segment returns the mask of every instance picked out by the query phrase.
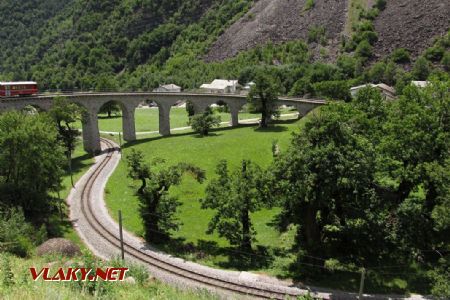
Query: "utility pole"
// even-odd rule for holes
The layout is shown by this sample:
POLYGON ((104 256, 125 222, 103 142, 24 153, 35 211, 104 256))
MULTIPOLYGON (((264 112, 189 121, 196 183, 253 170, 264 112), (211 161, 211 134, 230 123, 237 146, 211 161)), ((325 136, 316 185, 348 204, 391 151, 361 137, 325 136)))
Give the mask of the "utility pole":
POLYGON ((125 259, 124 254, 124 244, 123 239, 122 222, 122 215, 121 210, 118 211, 119 219, 119 232, 120 238, 121 254, 121 258, 124 262, 125 259))
POLYGON ((363 267, 361 271, 361 275, 360 286, 358 299, 361 300, 363 296, 364 283, 365 279, 365 275, 366 271, 364 267, 363 267))

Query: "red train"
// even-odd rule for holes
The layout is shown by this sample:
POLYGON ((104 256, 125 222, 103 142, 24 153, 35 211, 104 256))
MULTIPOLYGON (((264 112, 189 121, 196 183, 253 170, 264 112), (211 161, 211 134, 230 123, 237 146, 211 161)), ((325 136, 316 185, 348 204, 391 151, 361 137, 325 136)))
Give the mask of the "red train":
POLYGON ((21 82, 0 82, 0 97, 20 96, 24 96, 36 94, 38 93, 38 87, 36 82, 30 81, 25 81, 21 82))

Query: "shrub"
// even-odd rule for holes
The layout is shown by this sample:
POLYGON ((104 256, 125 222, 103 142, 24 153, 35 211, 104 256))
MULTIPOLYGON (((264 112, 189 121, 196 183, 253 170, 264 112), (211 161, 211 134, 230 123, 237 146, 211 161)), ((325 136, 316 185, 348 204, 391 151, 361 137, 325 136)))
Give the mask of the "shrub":
POLYGON ((8 209, 10 210, 0 211, 0 251, 8 252, 23 257, 30 254, 34 246, 35 242, 42 242, 34 240, 36 233, 32 225, 26 222, 22 209, 8 209))
POLYGON ((211 128, 220 126, 221 119, 220 116, 215 116, 211 109, 209 107, 205 112, 201 114, 197 114, 190 118, 189 123, 188 123, 192 128, 195 132, 199 133, 202 137, 208 135, 211 128))
POLYGON ((315 93, 323 97, 324 97, 336 100, 343 100, 347 101, 351 99, 350 90, 350 82, 343 80, 341 81, 326 81, 313 84, 313 86, 315 93))
POLYGON ((426 50, 424 55, 426 59, 427 59, 434 62, 440 61, 443 57, 445 52, 445 50, 443 47, 436 45, 432 47, 431 47, 426 50))
POLYGON ((445 70, 450 71, 450 51, 446 51, 442 58, 441 63, 443 66, 445 70))
POLYGON ((385 72, 386 68, 386 64, 383 62, 379 62, 375 64, 371 67, 371 68, 368 75, 370 81, 376 83, 382 82, 385 72))
POLYGON ((396 62, 397 63, 406 63, 410 62, 410 56, 409 51, 403 48, 398 48, 392 52, 391 57, 392 61, 396 62))
POLYGON ((366 40, 362 40, 358 45, 356 49, 356 54, 358 57, 367 58, 371 57, 372 53, 372 47, 368 41, 366 40))
POLYGON ((426 59, 426 58, 422 56, 423 57, 419 57, 416 61, 413 68, 413 75, 415 79, 420 80, 426 80, 428 77, 430 73, 430 67, 429 63, 426 59))
POLYGON ((326 31, 324 27, 322 26, 313 26, 309 29, 308 36, 308 41, 309 43, 322 41, 321 40, 324 36, 325 38, 326 31))
POLYGON ((353 78, 355 74, 356 59, 350 56, 346 55, 341 55, 337 60, 337 65, 342 73, 344 74, 346 78, 353 78))
POLYGON ((315 4, 314 0, 308 0, 305 2, 304 11, 307 11, 313 8, 315 4))

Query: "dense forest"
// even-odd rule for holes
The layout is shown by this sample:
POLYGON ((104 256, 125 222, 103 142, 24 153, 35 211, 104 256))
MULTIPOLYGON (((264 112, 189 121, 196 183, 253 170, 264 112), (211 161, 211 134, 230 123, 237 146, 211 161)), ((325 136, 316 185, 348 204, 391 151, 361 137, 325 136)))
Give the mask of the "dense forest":
POLYGON ((310 28, 307 39, 278 44, 268 43, 240 53, 236 57, 213 63, 206 63, 204 57, 214 42, 223 31, 241 17, 251 8, 253 1, 220 1, 216 0, 164 1, 159 0, 99 1, 94 2, 83 0, 39 3, 35 1, 26 1, 17 5, 16 1, 4 1, 0 14, 0 25, 8 30, 2 32, 1 38, 10 42, 0 45, 0 80, 36 80, 40 85, 41 90, 55 89, 68 90, 107 90, 118 89, 149 90, 163 83, 175 83, 186 89, 193 89, 215 78, 237 78, 244 84, 253 79, 258 68, 263 68, 275 77, 283 94, 300 95, 311 94, 347 100, 349 96, 346 91, 350 85, 371 81, 396 85, 400 94, 404 85, 412 79, 424 80, 432 73, 443 74, 450 68, 450 35, 437 38, 435 44, 418 58, 411 55, 407 50, 400 48, 387 57, 379 58, 374 56, 373 47, 378 38, 373 22, 386 5, 384 1, 377 1, 371 9, 361 9, 357 20, 352 27, 352 35, 342 39, 338 56, 331 65, 326 46, 328 42, 326 30, 318 25, 310 28), (317 46, 321 49, 317 57, 317 46))

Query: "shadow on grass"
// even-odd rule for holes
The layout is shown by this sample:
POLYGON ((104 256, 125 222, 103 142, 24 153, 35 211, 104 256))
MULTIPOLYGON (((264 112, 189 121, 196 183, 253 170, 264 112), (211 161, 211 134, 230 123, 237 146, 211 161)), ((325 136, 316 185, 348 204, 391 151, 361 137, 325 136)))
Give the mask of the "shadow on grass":
MULTIPOLYGON (((84 155, 73 158, 71 163, 72 165, 72 171, 74 174, 77 173, 84 168, 85 168, 93 163, 88 162, 88 163, 84 162, 93 157, 91 156, 93 155, 86 153, 84 155)), ((69 172, 67 169, 66 172, 67 176, 69 173, 69 172)))
POLYGON ((98 119, 103 119, 107 120, 120 119, 122 118, 122 115, 118 114, 120 115, 113 115, 110 117, 103 115, 98 115, 98 119))
POLYGON ((237 248, 229 247, 221 247, 216 242, 198 239, 196 245, 191 242, 186 243, 184 238, 171 238, 162 243, 154 244, 157 248, 167 253, 190 260, 198 261, 199 260, 212 260, 216 261, 220 258, 226 259, 216 262, 216 265, 226 269, 234 269, 242 271, 249 270, 267 268, 272 264, 274 257, 269 253, 273 253, 272 249, 258 245, 251 253, 241 251, 237 248))
POLYGON ((289 128, 285 126, 279 126, 285 124, 292 124, 298 121, 297 119, 292 119, 288 120, 277 120, 270 124, 268 128, 260 128, 255 124, 241 124, 237 126, 233 127, 223 127, 211 129, 209 135, 203 137, 197 133, 190 131, 189 132, 173 133, 168 136, 157 136, 146 138, 124 143, 122 147, 124 149, 132 147, 153 141, 164 139, 168 139, 186 136, 191 136, 194 138, 203 138, 214 137, 224 135, 220 133, 243 128, 255 128, 255 132, 263 133, 266 132, 283 132, 289 130, 289 128))

